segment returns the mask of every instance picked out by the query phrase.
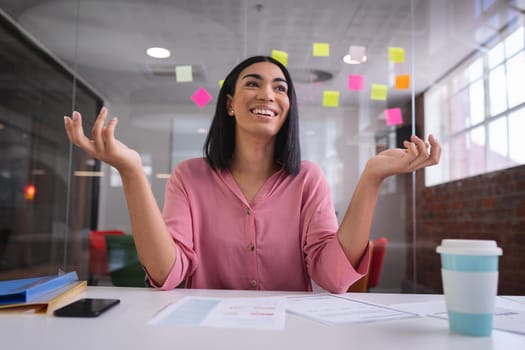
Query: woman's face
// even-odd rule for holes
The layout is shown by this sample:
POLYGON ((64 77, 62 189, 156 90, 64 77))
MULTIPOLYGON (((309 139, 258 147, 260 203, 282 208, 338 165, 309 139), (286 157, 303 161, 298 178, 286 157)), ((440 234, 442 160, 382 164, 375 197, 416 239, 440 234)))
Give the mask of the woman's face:
POLYGON ((236 118, 236 132, 241 135, 244 133, 248 133, 254 136, 274 137, 278 132, 287 118, 290 104, 288 93, 288 85, 285 76, 279 67, 272 63, 268 62, 258 62, 247 67, 240 73, 235 86, 235 92, 234 96, 228 95, 227 111, 230 116, 236 118))

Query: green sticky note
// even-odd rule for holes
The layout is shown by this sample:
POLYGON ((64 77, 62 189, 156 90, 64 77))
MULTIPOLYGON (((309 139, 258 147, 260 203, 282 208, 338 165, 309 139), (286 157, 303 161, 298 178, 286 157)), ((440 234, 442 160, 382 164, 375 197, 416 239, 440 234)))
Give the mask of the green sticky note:
POLYGON ((326 89, 323 93, 323 106, 326 107, 338 107, 339 103, 339 95, 340 95, 339 91, 327 90, 326 89))
POLYGON ((404 62, 405 58, 405 52, 403 48, 397 47, 390 47, 389 50, 389 61, 397 63, 401 63, 404 62))
POLYGON ((288 53, 278 50, 272 50, 272 58, 276 59, 278 61, 286 67, 288 62, 288 53))
POLYGON ((223 79, 219 81, 219 86, 222 87, 224 83, 224 79, 223 79))
POLYGON ((385 100, 387 99, 387 95, 388 89, 387 85, 377 84, 372 84, 371 89, 371 99, 374 100, 385 100))
POLYGON ((328 57, 330 54, 330 44, 328 43, 314 43, 313 46, 313 56, 317 56, 328 57))
POLYGON ((179 82, 191 82, 192 80, 192 67, 191 65, 188 65, 184 66, 177 66, 175 67, 176 73, 176 81, 179 82))

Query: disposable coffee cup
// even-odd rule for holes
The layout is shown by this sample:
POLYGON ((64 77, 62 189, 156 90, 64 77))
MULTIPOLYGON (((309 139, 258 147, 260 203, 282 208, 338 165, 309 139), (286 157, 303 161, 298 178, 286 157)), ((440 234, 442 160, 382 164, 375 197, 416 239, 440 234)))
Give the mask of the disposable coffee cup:
POLYGON ((489 240, 474 240, 446 239, 436 248, 441 257, 441 270, 444 294, 448 313, 449 327, 451 332, 472 336, 490 336, 492 332, 493 317, 498 283, 498 258, 502 253, 502 249, 498 247, 495 241, 489 240))

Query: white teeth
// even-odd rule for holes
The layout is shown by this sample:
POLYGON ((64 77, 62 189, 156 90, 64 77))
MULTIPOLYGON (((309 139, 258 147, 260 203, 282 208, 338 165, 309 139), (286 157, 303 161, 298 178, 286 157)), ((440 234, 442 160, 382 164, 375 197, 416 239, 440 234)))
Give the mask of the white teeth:
POLYGON ((271 117, 275 116, 275 113, 273 111, 266 109, 255 108, 251 111, 254 112, 252 113, 259 114, 267 116, 271 116, 271 117))

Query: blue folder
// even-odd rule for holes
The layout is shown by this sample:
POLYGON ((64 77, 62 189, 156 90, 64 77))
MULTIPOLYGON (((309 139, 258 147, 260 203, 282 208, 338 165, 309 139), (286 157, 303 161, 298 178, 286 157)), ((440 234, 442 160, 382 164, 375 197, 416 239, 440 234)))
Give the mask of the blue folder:
POLYGON ((31 301, 42 295, 65 286, 75 281, 78 281, 78 277, 76 272, 63 273, 63 274, 22 279, 12 280, 0 281, 0 304, 22 303, 31 301))

